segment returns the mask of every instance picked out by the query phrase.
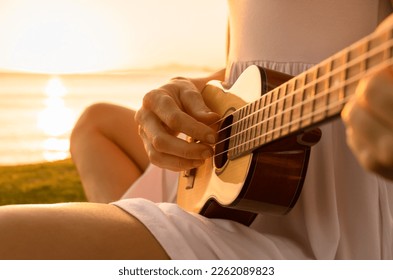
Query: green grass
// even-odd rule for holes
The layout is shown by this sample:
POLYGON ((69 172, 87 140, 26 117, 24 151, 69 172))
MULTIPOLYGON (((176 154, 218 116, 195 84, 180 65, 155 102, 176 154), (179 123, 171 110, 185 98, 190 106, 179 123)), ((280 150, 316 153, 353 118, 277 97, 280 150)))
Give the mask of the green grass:
POLYGON ((15 204, 27 204, 48 203, 67 202, 86 201, 78 174, 71 159, 61 161, 28 165, 8 166, 0 166, 0 205, 15 204))

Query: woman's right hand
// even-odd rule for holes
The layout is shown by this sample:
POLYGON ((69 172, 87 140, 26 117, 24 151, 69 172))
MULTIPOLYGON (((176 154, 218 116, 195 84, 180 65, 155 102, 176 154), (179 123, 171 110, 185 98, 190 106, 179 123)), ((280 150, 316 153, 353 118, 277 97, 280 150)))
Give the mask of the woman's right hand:
POLYGON ((151 91, 145 95, 142 106, 136 113, 135 119, 139 127, 139 134, 142 139, 149 158, 152 164, 175 171, 180 171, 194 168, 203 164, 205 160, 213 155, 213 150, 212 146, 215 142, 217 137, 214 129, 209 126, 220 119, 219 115, 211 111, 205 104, 201 94, 192 81, 184 78, 175 78, 168 83, 156 89, 151 91), (185 140, 178 137, 181 132, 195 140, 190 143, 185 140))

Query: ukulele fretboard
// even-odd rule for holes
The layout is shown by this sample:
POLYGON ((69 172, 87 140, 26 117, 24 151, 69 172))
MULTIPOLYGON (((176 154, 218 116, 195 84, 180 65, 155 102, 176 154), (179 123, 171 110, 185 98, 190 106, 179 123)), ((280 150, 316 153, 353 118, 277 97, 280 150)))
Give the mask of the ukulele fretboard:
POLYGON ((355 91, 359 81, 366 74, 373 71, 377 71, 392 64, 393 48, 393 33, 391 29, 384 32, 374 33, 317 65, 307 71, 265 94, 257 100, 233 112, 233 122, 225 129, 231 129, 228 153, 228 158, 235 158, 275 140, 282 138, 291 134, 321 123, 339 115, 343 108, 355 91))

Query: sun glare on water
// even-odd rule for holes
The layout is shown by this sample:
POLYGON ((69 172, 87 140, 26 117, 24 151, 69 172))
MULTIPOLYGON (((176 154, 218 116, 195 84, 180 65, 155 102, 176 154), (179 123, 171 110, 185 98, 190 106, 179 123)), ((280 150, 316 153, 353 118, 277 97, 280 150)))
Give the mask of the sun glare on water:
POLYGON ((68 93, 60 78, 56 77, 52 77, 48 82, 45 88, 45 94, 48 96, 45 100, 45 108, 38 114, 37 126, 48 138, 43 142, 44 154, 44 158, 50 161, 63 159, 68 157, 69 146, 68 133, 72 128, 75 120, 75 116, 72 110, 66 107, 64 100, 64 96, 68 93))
POLYGON ((226 0, 166 0, 80 0, 0 0, 0 74, 1 81, 0 98, 9 94, 8 87, 19 92, 29 92, 25 100, 6 100, 10 105, 6 112, 0 112, 1 137, 0 154, 0 165, 3 157, 15 164, 47 160, 52 161, 69 157, 69 140, 70 132, 83 106, 98 102, 114 100, 135 108, 140 106, 141 95, 161 80, 165 71, 176 76, 184 69, 210 70, 220 69, 225 66, 226 56, 227 11, 226 0), (112 79, 101 76, 108 71, 120 74, 135 73, 132 79, 120 85, 113 78, 113 88, 111 83, 112 79), (13 117, 19 112, 19 103, 27 104, 28 110, 22 114, 26 119, 13 117), (105 87, 91 83, 91 74, 99 74, 105 87), (21 77, 21 81, 12 78, 7 85, 2 84, 7 75, 21 77), (52 75, 44 85, 40 84, 46 75, 52 75), (70 86, 77 83, 81 85, 76 91, 70 86), (67 84, 72 79, 74 74, 79 74, 78 78, 67 84), (142 82, 150 87, 141 86, 142 82), (153 69, 151 73, 144 72, 153 69))

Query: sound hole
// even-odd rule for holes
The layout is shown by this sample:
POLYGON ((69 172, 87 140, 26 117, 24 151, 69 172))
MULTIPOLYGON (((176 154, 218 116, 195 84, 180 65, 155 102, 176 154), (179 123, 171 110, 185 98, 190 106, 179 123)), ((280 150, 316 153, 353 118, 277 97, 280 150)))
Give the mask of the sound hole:
POLYGON ((219 169, 223 167, 225 167, 224 166, 228 160, 228 155, 229 143, 231 132, 231 127, 233 120, 233 115, 228 115, 221 124, 220 129, 219 127, 218 139, 217 143, 215 146, 215 150, 214 163, 215 167, 219 169))

